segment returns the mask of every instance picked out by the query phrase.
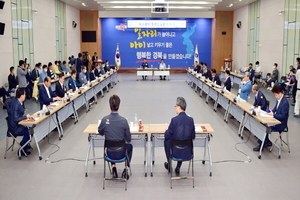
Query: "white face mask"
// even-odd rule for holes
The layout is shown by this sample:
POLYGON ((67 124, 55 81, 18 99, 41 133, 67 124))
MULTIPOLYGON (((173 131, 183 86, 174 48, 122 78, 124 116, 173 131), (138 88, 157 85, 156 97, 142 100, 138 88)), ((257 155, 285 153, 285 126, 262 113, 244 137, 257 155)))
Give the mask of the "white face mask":
POLYGON ((274 69, 277 67, 273 66, 273 70, 274 69))
POLYGON ((44 69, 44 72, 47 72, 47 69, 44 69))

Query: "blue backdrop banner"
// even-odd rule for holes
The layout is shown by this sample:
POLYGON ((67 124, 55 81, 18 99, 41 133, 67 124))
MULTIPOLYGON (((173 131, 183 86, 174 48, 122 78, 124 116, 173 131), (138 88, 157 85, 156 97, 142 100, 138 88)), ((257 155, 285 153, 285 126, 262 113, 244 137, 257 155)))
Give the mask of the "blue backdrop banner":
MULTIPOLYGON (((199 19, 187 19, 187 29, 141 29, 127 28, 127 20, 130 18, 101 18, 102 28, 102 60, 109 60, 110 64, 114 64, 116 48, 117 43, 119 47, 121 62, 121 67, 139 67, 144 58, 147 59, 149 66, 158 67, 161 59, 164 59, 167 66, 174 67, 192 67, 194 60, 194 53, 196 45, 198 45, 199 61, 202 62, 206 62, 208 67, 210 67, 211 57, 211 43, 212 19, 201 18, 199 19)), ((160 19, 151 19, 155 21, 160 19)))

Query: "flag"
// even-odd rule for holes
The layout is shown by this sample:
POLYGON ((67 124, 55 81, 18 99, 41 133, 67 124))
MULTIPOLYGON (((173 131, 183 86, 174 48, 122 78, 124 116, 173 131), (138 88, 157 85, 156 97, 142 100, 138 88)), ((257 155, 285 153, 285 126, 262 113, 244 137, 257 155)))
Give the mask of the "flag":
POLYGON ((199 64, 199 57, 198 50, 198 46, 197 44, 195 48, 194 59, 194 63, 197 61, 199 64))
POLYGON ((119 45, 117 44, 115 56, 115 64, 117 69, 119 69, 121 65, 121 61, 119 49, 119 45))

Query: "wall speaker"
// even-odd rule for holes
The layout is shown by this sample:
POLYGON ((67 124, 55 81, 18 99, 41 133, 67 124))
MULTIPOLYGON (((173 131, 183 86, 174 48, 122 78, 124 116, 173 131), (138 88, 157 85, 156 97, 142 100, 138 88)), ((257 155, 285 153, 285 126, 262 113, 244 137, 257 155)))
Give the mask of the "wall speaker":
POLYGON ((242 24, 240 20, 236 25, 238 27, 236 28, 241 28, 242 24))
POLYGON ((4 35, 5 25, 5 23, 1 23, 0 21, 0 35, 4 35))
POLYGON ((72 27, 75 28, 76 28, 77 24, 75 21, 72 21, 72 27))
POLYGON ((0 9, 3 9, 5 2, 1 0, 0 1, 0 9))
POLYGON ((96 42, 96 31, 82 31, 82 42, 96 42))

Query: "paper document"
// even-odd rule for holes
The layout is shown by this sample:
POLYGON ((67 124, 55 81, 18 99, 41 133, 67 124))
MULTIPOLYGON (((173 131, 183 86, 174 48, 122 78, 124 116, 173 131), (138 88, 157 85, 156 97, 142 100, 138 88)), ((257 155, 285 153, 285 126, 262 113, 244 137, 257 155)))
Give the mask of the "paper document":
POLYGON ((200 127, 195 127, 195 131, 198 132, 203 132, 203 129, 200 127))
POLYGON ((130 132, 138 132, 138 128, 140 127, 130 127, 130 132))

